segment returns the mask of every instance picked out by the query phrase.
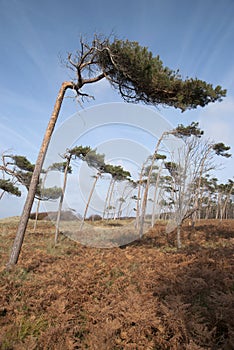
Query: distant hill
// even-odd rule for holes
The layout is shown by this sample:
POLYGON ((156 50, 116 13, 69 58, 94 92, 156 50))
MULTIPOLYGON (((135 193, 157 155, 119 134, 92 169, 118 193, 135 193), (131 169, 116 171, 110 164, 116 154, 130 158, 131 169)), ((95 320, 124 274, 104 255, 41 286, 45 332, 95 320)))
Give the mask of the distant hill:
MULTIPOLYGON (((70 211, 62 211, 60 220, 63 221, 71 221, 76 220, 81 218, 79 214, 77 215, 74 214, 70 211)), ((38 215, 38 220, 51 220, 55 221, 57 217, 57 212, 52 212, 52 211, 50 212, 40 212, 38 215)), ((31 213, 30 215, 30 219, 35 220, 36 216, 36 213, 31 213)))

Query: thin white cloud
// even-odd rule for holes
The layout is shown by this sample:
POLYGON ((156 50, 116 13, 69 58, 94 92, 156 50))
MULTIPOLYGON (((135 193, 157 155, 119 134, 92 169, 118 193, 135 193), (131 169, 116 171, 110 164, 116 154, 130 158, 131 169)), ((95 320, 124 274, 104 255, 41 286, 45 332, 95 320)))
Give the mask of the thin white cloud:
MULTIPOLYGON (((14 91, 10 89, 0 86, 0 95, 2 99, 3 102, 4 100, 4 105, 10 105, 12 108, 12 104, 14 105, 15 115, 11 117, 16 117, 18 114, 18 108, 24 108, 24 109, 34 113, 34 117, 36 112, 37 116, 39 114, 45 114, 46 110, 46 108, 42 106, 42 102, 26 95, 25 93, 18 91, 14 91)), ((28 119, 28 115, 24 115, 26 116, 24 117, 28 119)))
MULTIPOLYGON (((234 152, 234 140, 233 136, 234 124, 234 98, 228 97, 220 103, 210 105, 200 114, 199 118, 199 122, 201 127, 205 132, 205 136, 215 142, 223 142, 227 145, 231 147, 230 152, 232 155, 234 152)), ((221 162, 223 164, 222 171, 217 173, 217 177, 222 181, 226 181, 228 178, 232 178, 234 174, 234 157, 226 159, 222 158, 217 160, 217 164, 221 162)))
POLYGON ((205 132, 207 136, 212 138, 216 141, 222 140, 231 144, 233 143, 234 115, 234 98, 229 97, 224 100, 220 103, 218 103, 207 106, 207 108, 200 113, 199 120, 201 127, 205 129, 205 132))
POLYGON ((32 142, 30 142, 28 138, 25 137, 21 134, 15 130, 4 125, 4 124, 0 123, 0 152, 4 152, 5 150, 10 149, 14 152, 18 153, 19 152, 23 149, 27 150, 29 147, 31 151, 33 150, 35 151, 36 149, 32 142))

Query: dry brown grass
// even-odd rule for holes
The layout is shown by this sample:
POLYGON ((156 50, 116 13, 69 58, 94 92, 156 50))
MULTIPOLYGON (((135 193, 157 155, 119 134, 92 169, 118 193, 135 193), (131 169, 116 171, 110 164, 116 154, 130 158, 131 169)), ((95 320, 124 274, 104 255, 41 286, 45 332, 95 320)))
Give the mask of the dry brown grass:
POLYGON ((30 222, 18 265, 10 273, 4 270, 15 233, 17 221, 0 222, 0 348, 4 350, 46 349, 57 350, 75 349, 108 350, 120 349, 153 350, 176 350, 221 349, 228 350, 234 348, 233 294, 234 290, 233 277, 233 249, 234 221, 212 221, 202 222, 194 228, 184 227, 182 234, 184 248, 178 252, 174 246, 174 234, 164 235, 164 224, 159 224, 142 239, 121 248, 102 249, 86 247, 72 241, 65 237, 61 237, 57 248, 53 248, 53 234, 54 228, 50 222, 40 222, 35 234, 33 234, 33 223, 30 222))

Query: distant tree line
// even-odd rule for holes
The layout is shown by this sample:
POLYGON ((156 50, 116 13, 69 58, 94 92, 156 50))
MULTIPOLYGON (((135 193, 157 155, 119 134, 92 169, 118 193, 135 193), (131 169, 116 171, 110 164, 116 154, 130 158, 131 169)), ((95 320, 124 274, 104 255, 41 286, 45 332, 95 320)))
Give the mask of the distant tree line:
MULTIPOLYGON (((73 172, 73 161, 85 162, 94 172, 92 185, 86 201, 79 230, 82 230, 84 226, 97 182, 103 179, 103 175, 108 175, 109 183, 103 196, 103 212, 98 218, 104 220, 113 220, 131 217, 135 217, 135 228, 141 238, 148 227, 153 227, 158 219, 170 220, 169 228, 177 230, 177 246, 182 247, 180 232, 184 221, 189 218, 193 226, 199 219, 234 219, 234 182, 231 178, 225 183, 219 183, 217 178, 211 176, 212 172, 217 169, 216 157, 230 158, 230 147, 221 142, 217 143, 204 139, 204 133, 199 127, 198 123, 194 122, 187 126, 180 124, 174 129, 163 132, 157 141, 153 154, 144 161, 137 178, 133 179, 129 171, 118 165, 106 163, 104 154, 100 154, 89 146, 76 146, 65 151, 61 162, 51 164, 47 169, 42 171, 36 194, 36 198, 38 201, 35 224, 35 229, 41 200, 59 200, 57 214, 55 236, 55 244, 57 243, 59 231, 61 213, 68 179, 68 175, 73 172), (56 187, 48 188, 44 187, 48 174, 55 171, 63 173, 63 183, 62 188, 56 187), (163 141, 170 137, 182 140, 172 154, 163 154, 163 141), (119 197, 114 196, 115 185, 122 182, 122 193, 117 191, 119 197)), ((0 181, 1 199, 6 192, 20 197, 21 193, 19 186, 28 188, 34 166, 23 156, 8 155, 3 154, 0 169, 4 175, 0 181)))

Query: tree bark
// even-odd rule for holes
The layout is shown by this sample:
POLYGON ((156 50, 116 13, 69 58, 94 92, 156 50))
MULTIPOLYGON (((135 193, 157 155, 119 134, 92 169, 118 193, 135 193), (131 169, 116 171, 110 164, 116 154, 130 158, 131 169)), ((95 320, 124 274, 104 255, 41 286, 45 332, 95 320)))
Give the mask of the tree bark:
POLYGON ((37 206, 35 214, 34 225, 33 232, 35 233, 37 227, 38 215, 39 215, 40 201, 42 200, 38 199, 37 206))
POLYGON ((67 180, 68 169, 70 164, 71 158, 71 154, 69 154, 68 158, 67 156, 67 161, 66 166, 64 172, 64 179, 62 193, 60 198, 59 205, 56 222, 55 239, 55 245, 57 244, 59 231, 60 220, 62 208, 65 192, 66 188, 67 180))
POLYGON ((128 196, 131 195, 132 191, 133 193, 133 188, 131 188, 129 192, 126 194, 125 195, 126 191, 126 190, 128 186, 128 184, 125 185, 121 198, 123 199, 120 202, 119 209, 118 207, 118 212, 117 216, 119 220, 120 219, 122 215, 122 211, 123 211, 122 209, 123 203, 126 203, 128 196))
POLYGON ((181 223, 177 225, 177 248, 180 249, 182 247, 181 242, 181 225, 182 227, 181 223))
POLYGON ((151 164, 148 175, 143 198, 141 216, 140 220, 139 237, 142 238, 143 234, 144 225, 146 212, 147 206, 147 202, 149 189, 150 185, 150 181, 153 169, 154 163, 156 159, 157 153, 160 145, 164 137, 164 136, 169 134, 169 132, 164 132, 159 139, 156 145, 155 150, 153 155, 151 164))
POLYGON ((227 219, 226 211, 227 207, 227 204, 230 199, 231 194, 233 190, 233 183, 232 186, 231 186, 229 191, 228 192, 226 196, 226 198, 223 205, 222 207, 221 205, 222 209, 222 212, 221 221, 222 219, 225 214, 227 219))
MULTIPOLYGON (((40 204, 41 204, 41 200, 39 197, 38 200, 35 216, 34 229, 34 233, 35 233, 37 225, 38 218, 39 214, 40 204)), ((41 186, 42 190, 45 184, 46 179, 48 174, 49 168, 46 172, 44 177, 43 180, 43 181, 41 186)))
POLYGON ((80 226, 80 230, 82 230, 87 214, 90 203, 95 187, 98 180, 100 176, 100 174, 98 174, 95 176, 95 180, 92 186, 89 196, 86 206, 83 218, 80 226))
POLYGON ((109 220, 110 210, 112 197, 114 190, 114 188, 116 180, 113 178, 112 185, 110 190, 108 202, 107 209, 107 220, 109 220))
POLYGON ((107 209, 107 204, 110 193, 110 190, 113 182, 113 178, 112 177, 107 191, 107 192, 104 205, 102 220, 104 220, 107 209))
POLYGON ((145 165, 147 161, 145 161, 142 166, 139 179, 138 186, 137 200, 136 205, 136 218, 135 227, 138 231, 139 227, 140 215, 140 211, 141 189, 143 174, 145 167, 145 165))
POLYGON ((155 222, 155 217, 156 203, 157 201, 156 200, 158 187, 162 169, 162 163, 161 163, 157 176, 156 182, 155 185, 154 193, 153 204, 152 214, 151 221, 151 227, 153 227, 155 222))
POLYGON ((45 133, 35 166, 30 185, 27 196, 22 213, 13 245, 9 261, 7 267, 17 264, 23 242, 29 218, 35 195, 41 171, 45 157, 50 141, 56 122, 58 118, 61 107, 65 93, 68 88, 73 88, 73 82, 64 82, 61 87, 58 94, 52 114, 45 133))
POLYGON ((0 195, 0 200, 1 200, 6 191, 2 191, 2 193, 0 195))

